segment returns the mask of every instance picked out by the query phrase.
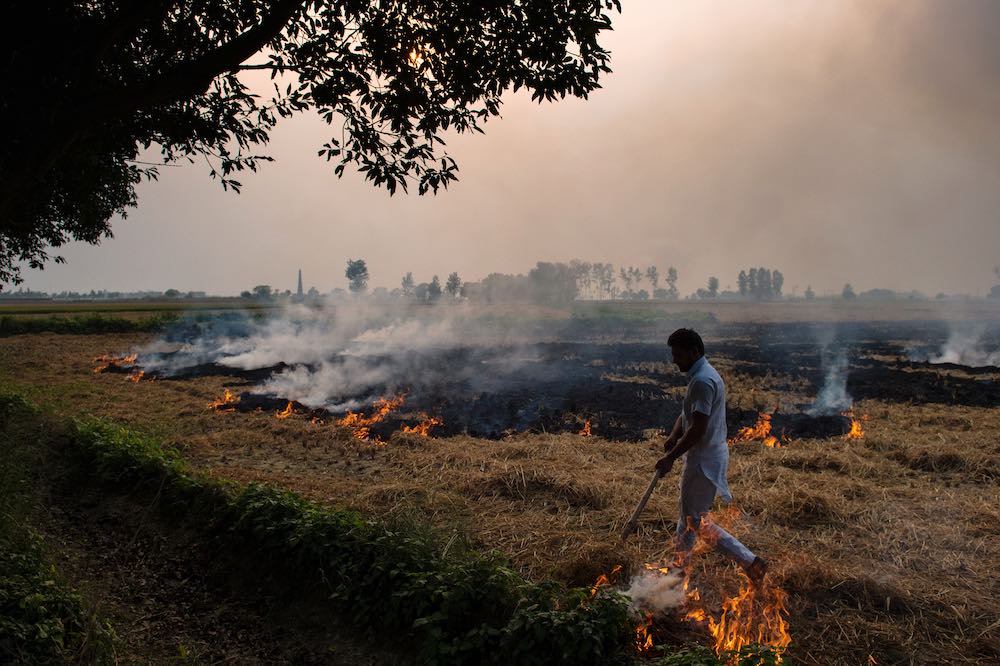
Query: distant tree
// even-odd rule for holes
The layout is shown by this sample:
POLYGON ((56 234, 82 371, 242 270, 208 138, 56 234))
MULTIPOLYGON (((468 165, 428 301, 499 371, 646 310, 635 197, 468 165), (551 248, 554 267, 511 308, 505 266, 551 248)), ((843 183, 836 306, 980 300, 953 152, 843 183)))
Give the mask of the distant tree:
POLYGON ((453 298, 457 298, 460 292, 462 286, 462 282, 457 272, 452 272, 448 277, 445 286, 445 291, 453 298))
POLYGON ((740 270, 738 277, 738 286, 739 292, 741 296, 746 297, 749 295, 749 279, 746 270, 740 270))
POLYGON ((440 281, 437 275, 434 275, 431 282, 429 284, 427 290, 427 300, 432 301, 438 301, 442 294, 442 289, 440 281))
POLYGON ((363 259, 354 260, 348 259, 346 267, 345 276, 349 282, 349 290, 354 293, 361 293, 366 290, 369 277, 369 272, 367 268, 366 263, 363 259))
POLYGON ((677 286, 678 273, 675 267, 669 266, 667 272, 666 278, 667 288, 667 297, 672 300, 676 300, 678 298, 679 294, 677 286))
POLYGON ((583 294, 588 298, 592 297, 591 289, 592 283, 592 264, 575 259, 570 262, 569 266, 577 285, 577 290, 579 294, 583 294))
POLYGON ((632 272, 624 267, 620 267, 619 271, 619 275, 625 288, 625 292, 631 292, 632 278, 632 272))
POLYGON ((804 293, 806 300, 814 300, 815 296, 815 292, 812 289, 810 284, 806 289, 804 293))
POLYGON ((645 272, 645 275, 651 286, 654 293, 659 287, 659 272, 656 266, 652 265, 647 268, 645 272))
POLYGON ((637 267, 629 267, 628 271, 631 278, 632 283, 637 287, 641 284, 644 276, 644 272, 637 267))
POLYGON ((782 290, 784 283, 784 278, 782 273, 778 270, 774 270, 771 278, 772 282, 773 294, 774 298, 782 299, 782 290))
POLYGON ((404 296, 409 296, 413 294, 414 288, 414 281, 413 277, 412 272, 408 272, 402 277, 401 284, 402 292, 404 296))
POLYGON ((253 288, 253 293, 256 298, 263 299, 269 299, 273 296, 272 288, 268 285, 258 285, 253 288))
POLYGON ((852 300, 856 298, 856 295, 854 290, 850 283, 846 283, 842 291, 842 298, 845 300, 852 300))
POLYGON ((182 294, 179 290, 171 288, 164 291, 164 297, 169 298, 176 298, 182 294))
POLYGON ((572 270, 567 264, 559 263, 538 262, 528 275, 532 300, 537 303, 551 305, 559 305, 571 302, 578 296, 577 284, 572 270))
POLYGON ((634 296, 635 300, 649 300, 650 296, 649 292, 645 289, 639 289, 634 296))
POLYGON ((719 287, 719 281, 717 277, 712 276, 708 280, 707 286, 710 298, 717 298, 719 287))
POLYGON ((245 299, 249 299, 253 297, 255 295, 249 291, 245 290, 241 292, 240 297, 245 299))
POLYGON ((311 298, 315 298, 319 296, 319 291, 317 290, 315 286, 313 286, 309 288, 307 292, 307 296, 311 298))
POLYGON ((757 298, 760 300, 770 300, 773 296, 772 274, 770 270, 761 266, 757 272, 757 285, 758 289, 757 298))

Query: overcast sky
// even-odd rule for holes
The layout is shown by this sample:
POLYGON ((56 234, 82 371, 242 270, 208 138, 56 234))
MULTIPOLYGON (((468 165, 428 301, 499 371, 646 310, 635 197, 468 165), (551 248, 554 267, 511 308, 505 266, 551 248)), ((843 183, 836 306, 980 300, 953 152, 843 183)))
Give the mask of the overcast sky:
POLYGON ((162 168, 160 182, 139 187, 139 207, 98 247, 75 245, 62 249, 69 264, 25 273, 26 285, 36 290, 180 289, 232 295, 261 283, 294 290, 297 269, 302 268, 305 284, 324 291, 345 286, 344 267, 348 257, 367 260, 374 286, 396 287, 407 270, 420 282, 455 271, 470 281, 492 272, 525 272, 537 261, 587 260, 626 265, 677 267, 683 294, 704 285, 709 275, 734 288, 739 269, 763 264, 785 273, 785 292, 840 290, 843 285, 984 294, 995 281, 992 270, 1000 261, 1000 0, 625 0, 605 43, 613 50, 613 72, 589 101, 569 100, 541 107, 521 95, 509 95, 501 118, 488 122, 485 135, 452 138, 448 147, 460 166, 460 181, 438 196, 389 195, 350 172, 340 181, 315 153, 332 132, 311 115, 279 123, 268 151, 277 160, 245 179, 242 195, 222 192, 202 164, 162 168))

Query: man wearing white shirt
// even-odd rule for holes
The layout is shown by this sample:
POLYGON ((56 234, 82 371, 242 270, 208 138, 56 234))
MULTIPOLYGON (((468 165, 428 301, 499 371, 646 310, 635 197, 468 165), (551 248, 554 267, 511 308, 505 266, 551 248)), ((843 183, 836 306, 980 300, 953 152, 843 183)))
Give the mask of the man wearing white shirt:
POLYGON ((694 330, 680 328, 668 338, 673 360, 680 370, 687 373, 689 383, 682 410, 664 445, 665 455, 657 461, 656 468, 665 476, 678 458, 684 456, 684 466, 680 482, 680 515, 677 527, 677 552, 679 565, 686 565, 699 531, 713 542, 714 546, 741 566, 754 585, 761 585, 768 565, 733 536, 717 525, 709 523, 702 525, 702 519, 710 510, 717 493, 726 504, 733 500, 727 482, 728 455, 725 403, 725 385, 721 377, 705 358, 703 340, 694 330))

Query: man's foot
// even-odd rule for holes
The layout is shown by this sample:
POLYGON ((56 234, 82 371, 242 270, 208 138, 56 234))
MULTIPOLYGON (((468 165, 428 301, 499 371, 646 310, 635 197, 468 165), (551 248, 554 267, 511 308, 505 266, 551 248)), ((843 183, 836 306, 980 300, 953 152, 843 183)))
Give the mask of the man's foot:
POLYGON ((752 585, 756 589, 760 589, 763 585, 768 568, 767 562, 763 559, 756 556, 752 563, 746 566, 744 570, 752 585))

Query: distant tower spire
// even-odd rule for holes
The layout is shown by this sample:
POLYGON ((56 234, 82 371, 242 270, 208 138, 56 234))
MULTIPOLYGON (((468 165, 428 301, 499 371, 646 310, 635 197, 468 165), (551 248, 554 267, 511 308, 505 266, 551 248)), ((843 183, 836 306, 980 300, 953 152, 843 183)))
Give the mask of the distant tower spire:
POLYGON ((297 295, 302 297, 303 293, 302 273, 300 268, 298 271, 298 278, 297 295))

